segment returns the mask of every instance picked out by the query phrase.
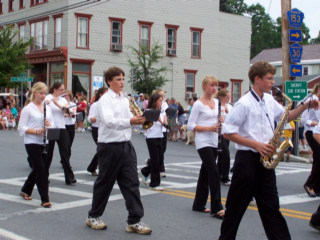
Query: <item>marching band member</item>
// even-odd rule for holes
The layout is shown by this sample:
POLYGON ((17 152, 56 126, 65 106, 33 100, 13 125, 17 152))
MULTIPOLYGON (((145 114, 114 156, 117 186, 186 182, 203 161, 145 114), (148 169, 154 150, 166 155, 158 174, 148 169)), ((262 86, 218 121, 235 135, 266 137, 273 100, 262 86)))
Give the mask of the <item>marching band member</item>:
MULTIPOLYGON (((163 158, 164 153, 163 148, 163 136, 162 127, 167 124, 167 120, 165 110, 160 114, 158 122, 153 122, 153 126, 147 130, 145 136, 150 158, 150 163, 145 167, 141 169, 142 180, 146 185, 150 182, 147 181, 149 175, 151 174, 151 180, 149 186, 151 190, 159 191, 163 191, 163 187, 160 186, 161 179, 160 178, 160 162, 163 158)), ((154 109, 156 110, 161 109, 163 99, 159 92, 156 92, 150 96, 148 104, 147 109, 154 109)))
POLYGON ((22 109, 18 129, 20 135, 24 135, 24 143, 29 159, 32 164, 32 170, 21 190, 20 196, 21 196, 26 200, 32 200, 32 192, 35 184, 36 184, 41 198, 41 206, 47 208, 51 207, 51 204, 49 200, 48 189, 48 175, 46 157, 43 151, 47 142, 44 137, 45 131, 45 127, 51 126, 53 123, 53 117, 50 108, 47 108, 45 113, 46 121, 44 119, 44 103, 43 103, 47 93, 47 86, 41 82, 37 82, 33 87, 30 96, 31 102, 22 109))
MULTIPOLYGON (((216 163, 218 139, 218 131, 220 127, 218 116, 218 100, 213 97, 217 90, 218 86, 218 80, 212 76, 207 76, 202 80, 203 96, 194 103, 191 114, 188 121, 188 130, 196 132, 195 139, 196 148, 202 161, 193 207, 193 211, 211 212, 211 215, 216 218, 222 219, 224 215, 224 211, 221 203, 220 180, 218 169, 216 163), (211 210, 205 207, 208 197, 209 190, 210 188, 211 202, 211 210)), ((221 117, 219 121, 224 121, 221 117)))
MULTIPOLYGON (((97 103, 100 98, 108 89, 107 87, 101 87, 96 93, 94 98, 94 102, 91 104, 89 113, 88 120, 92 125, 91 127, 92 131, 92 137, 94 141, 96 144, 97 145, 98 138, 98 134, 99 122, 97 118, 97 103)), ((97 152, 96 152, 91 162, 87 168, 87 171, 91 173, 92 176, 98 176, 98 173, 96 172, 98 164, 98 157, 97 152)))
POLYGON ((70 164, 69 141, 69 137, 66 129, 64 116, 66 111, 67 104, 67 100, 61 96, 65 93, 65 89, 63 84, 59 82, 55 82, 50 89, 49 94, 45 99, 48 105, 51 109, 53 115, 55 128, 59 129, 59 136, 57 140, 49 140, 48 153, 47 157, 48 159, 48 169, 49 169, 52 161, 55 142, 58 144, 61 161, 64 170, 65 178, 65 183, 68 185, 76 183, 76 180, 70 164))
POLYGON ((65 124, 66 130, 68 134, 69 140, 69 155, 70 153, 69 159, 71 156, 71 150, 74 139, 75 133, 75 124, 76 118, 75 120, 76 112, 76 105, 73 101, 73 96, 71 91, 67 89, 66 90, 66 95, 64 96, 67 101, 67 106, 69 107, 70 111, 73 114, 66 114, 64 115, 65 119, 65 124))
POLYGON ((111 67, 105 73, 105 80, 109 88, 108 92, 101 97, 98 103, 97 109, 99 121, 98 140, 98 144, 97 148, 98 156, 99 174, 94 184, 92 205, 87 217, 86 224, 93 229, 106 229, 107 227, 100 218, 103 214, 116 180, 124 197, 129 214, 127 221, 126 231, 141 234, 150 234, 152 229, 140 221, 144 214, 144 211, 140 196, 139 185, 139 181, 137 169, 137 159, 134 147, 130 142, 131 136, 131 125, 140 125, 145 122, 145 118, 141 116, 133 116, 129 107, 129 101, 126 96, 122 93, 124 86, 124 78, 125 74, 123 70, 117 67, 111 67))

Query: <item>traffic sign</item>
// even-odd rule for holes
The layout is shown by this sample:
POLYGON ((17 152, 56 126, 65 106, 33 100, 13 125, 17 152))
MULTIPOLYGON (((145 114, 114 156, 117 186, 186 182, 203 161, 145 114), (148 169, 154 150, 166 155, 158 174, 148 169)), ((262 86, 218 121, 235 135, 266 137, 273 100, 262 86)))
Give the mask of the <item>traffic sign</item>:
POLYGON ((11 82, 22 82, 33 81, 33 78, 31 77, 11 77, 11 82))
POLYGON ((296 43, 295 43, 291 45, 290 44, 289 50, 290 48, 290 53, 291 61, 294 63, 299 63, 301 60, 303 48, 302 46, 296 43))
POLYGON ((303 22, 304 14, 299 10, 295 8, 287 12, 289 23, 290 27, 297 28, 301 28, 302 22, 303 22))
POLYGON ((301 42, 302 40, 302 30, 298 29, 290 29, 289 32, 289 41, 292 42, 301 42))
POLYGON ((307 90, 307 82, 305 81, 285 81, 285 94, 294 101, 300 101, 306 97, 308 93, 307 90))
POLYGON ((302 77, 302 65, 290 64, 290 76, 293 77, 302 77))

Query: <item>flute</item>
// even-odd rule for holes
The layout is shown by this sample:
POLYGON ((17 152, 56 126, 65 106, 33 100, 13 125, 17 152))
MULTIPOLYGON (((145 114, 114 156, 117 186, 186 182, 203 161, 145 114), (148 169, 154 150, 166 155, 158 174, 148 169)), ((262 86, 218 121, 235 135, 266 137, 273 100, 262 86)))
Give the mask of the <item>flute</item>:
POLYGON ((43 143, 43 149, 42 153, 45 154, 47 154, 47 143, 46 145, 47 141, 46 126, 46 104, 47 103, 43 102, 43 105, 44 109, 43 107, 44 119, 44 128, 43 143))
POLYGON ((217 152, 221 153, 222 152, 221 145, 221 123, 220 119, 221 115, 221 100, 219 95, 218 99, 219 103, 218 101, 218 122, 220 126, 219 125, 218 132, 218 145, 217 152))

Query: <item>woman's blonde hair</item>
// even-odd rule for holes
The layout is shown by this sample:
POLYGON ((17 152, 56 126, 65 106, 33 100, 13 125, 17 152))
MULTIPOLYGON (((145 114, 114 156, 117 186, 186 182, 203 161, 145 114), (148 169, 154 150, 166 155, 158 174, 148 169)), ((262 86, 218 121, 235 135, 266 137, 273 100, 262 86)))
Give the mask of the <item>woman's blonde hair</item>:
POLYGON ((43 90, 46 90, 46 92, 48 88, 46 84, 42 82, 38 82, 34 84, 31 90, 31 94, 29 90, 29 92, 28 97, 30 94, 30 98, 29 96, 28 100, 33 101, 35 97, 34 94, 35 92, 39 92, 43 90))
POLYGON ((210 75, 206 75, 202 81, 202 86, 206 85, 207 84, 213 84, 218 85, 218 81, 219 82, 214 76, 210 75))
POLYGON ((65 92, 68 96, 69 95, 70 100, 72 101, 73 97, 73 95, 71 91, 72 90, 66 89, 65 92))
POLYGON ((318 84, 315 84, 313 88, 311 93, 313 94, 317 94, 319 90, 320 86, 320 83, 316 83, 318 84))

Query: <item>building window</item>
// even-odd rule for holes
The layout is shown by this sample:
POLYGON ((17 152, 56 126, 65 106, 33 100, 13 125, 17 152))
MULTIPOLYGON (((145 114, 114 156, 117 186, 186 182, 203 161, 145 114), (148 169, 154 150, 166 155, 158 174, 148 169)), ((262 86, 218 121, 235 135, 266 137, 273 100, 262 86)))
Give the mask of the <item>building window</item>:
POLYGON ((61 33, 62 19, 61 15, 58 17, 54 17, 55 24, 55 28, 54 43, 54 48, 60 48, 61 46, 61 40, 62 36, 61 33))
POLYGON ((203 29, 199 28, 190 28, 192 36, 191 48, 191 58, 201 58, 201 36, 203 29))
POLYGON ((304 67, 303 68, 303 75, 308 75, 308 66, 304 67))
POLYGON ((15 0, 9 0, 8 3, 8 8, 9 6, 8 11, 9 12, 13 12, 13 1, 15 0))
POLYGON ((46 3, 49 1, 47 0, 31 0, 30 3, 31 8, 33 6, 35 6, 41 4, 46 3))
POLYGON ((32 22, 31 25, 31 37, 35 38, 34 39, 34 42, 32 47, 31 45, 31 50, 42 50, 47 49, 48 30, 48 20, 43 20, 45 21, 32 22))
POLYGON ((89 23, 92 16, 93 15, 81 14, 77 14, 76 12, 77 22, 77 48, 80 48, 89 49, 89 23))
POLYGON ((184 71, 185 75, 185 92, 186 96, 185 99, 188 99, 192 97, 192 93, 196 92, 195 91, 195 76, 197 72, 197 70, 189 70, 185 69, 184 71))
POLYGON ((179 27, 180 26, 173 25, 169 25, 167 24, 165 25, 166 29, 166 36, 167 34, 166 43, 166 55, 169 56, 176 56, 177 42, 177 31, 179 27))
POLYGON ((234 103, 238 101, 240 99, 241 95, 241 84, 242 80, 239 80, 231 79, 232 86, 231 93, 232 93, 231 102, 234 103))
POLYGON ((151 28, 153 24, 152 22, 148 22, 138 21, 140 30, 139 47, 142 48, 140 47, 147 49, 149 52, 150 50, 150 44, 151 32, 151 28))
POLYGON ((24 41, 25 35, 25 24, 21 24, 17 27, 19 27, 19 40, 20 40, 24 41))
POLYGON ((64 82, 64 62, 59 62, 55 63, 51 63, 50 66, 50 86, 52 86, 55 82, 59 82, 63 84, 64 82))
POLYGON ((78 92, 83 92, 87 99, 90 99, 91 81, 91 70, 92 64, 95 62, 92 60, 88 60, 70 59, 72 62, 72 92, 74 96, 78 92))
POLYGON ((126 19, 115 18, 109 17, 110 24, 111 26, 110 35, 110 51, 122 51, 122 47, 123 31, 123 24, 125 20, 126 19))
POLYGON ((27 0, 19 0, 19 9, 21 9, 25 8, 25 1, 27 0))

